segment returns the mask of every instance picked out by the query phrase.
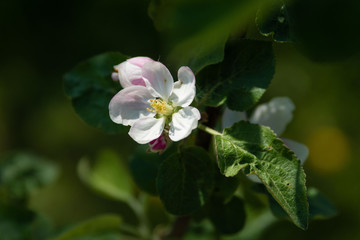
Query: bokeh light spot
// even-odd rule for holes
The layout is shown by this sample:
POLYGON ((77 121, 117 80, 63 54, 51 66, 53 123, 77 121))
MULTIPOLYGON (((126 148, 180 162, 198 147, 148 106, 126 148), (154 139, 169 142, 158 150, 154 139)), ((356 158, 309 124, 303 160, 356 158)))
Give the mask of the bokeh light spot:
POLYGON ((313 169, 319 172, 326 173, 333 173, 338 172, 345 168, 348 165, 350 152, 350 146, 348 138, 341 130, 335 127, 328 126, 326 127, 317 128, 317 129, 311 133, 307 141, 307 146, 309 147, 310 151, 308 163, 313 169))

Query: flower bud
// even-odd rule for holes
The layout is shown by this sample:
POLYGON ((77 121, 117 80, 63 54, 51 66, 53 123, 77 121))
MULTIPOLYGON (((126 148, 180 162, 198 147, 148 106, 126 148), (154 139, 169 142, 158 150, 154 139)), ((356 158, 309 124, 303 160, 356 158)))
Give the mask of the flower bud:
POLYGON ((164 134, 163 134, 161 135, 160 136, 160 137, 150 142, 149 141, 150 151, 153 152, 160 152, 160 153, 164 151, 165 150, 167 146, 167 142, 164 136, 164 134))
MULTIPOLYGON (((135 85, 140 85, 145 86, 145 83, 142 77, 142 68, 144 64, 150 61, 154 61, 150 58, 146 57, 133 57, 135 58, 131 58, 126 61, 121 63, 121 64, 114 66, 115 72, 116 70, 117 77, 120 82, 121 86, 124 88, 135 85)), ((113 74, 111 78, 116 79, 113 74)))

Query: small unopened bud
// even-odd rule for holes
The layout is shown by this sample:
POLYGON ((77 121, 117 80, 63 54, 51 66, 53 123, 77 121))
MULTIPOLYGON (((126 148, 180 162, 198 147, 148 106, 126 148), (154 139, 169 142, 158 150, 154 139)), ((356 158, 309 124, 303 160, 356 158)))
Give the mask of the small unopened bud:
POLYGON ((161 153, 166 149, 167 145, 167 141, 163 134, 158 138, 149 142, 150 150, 152 152, 157 152, 161 153))

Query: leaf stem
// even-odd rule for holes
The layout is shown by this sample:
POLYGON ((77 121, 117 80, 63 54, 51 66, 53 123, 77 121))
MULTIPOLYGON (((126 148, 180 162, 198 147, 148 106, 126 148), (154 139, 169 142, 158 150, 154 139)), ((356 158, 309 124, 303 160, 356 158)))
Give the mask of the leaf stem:
POLYGON ((138 230, 141 236, 145 239, 147 239, 150 235, 150 233, 148 221, 142 205, 144 202, 145 195, 141 194, 139 198, 139 200, 135 198, 127 202, 136 215, 139 221, 139 230, 138 230))
POLYGON ((218 135, 222 135, 221 133, 213 129, 202 124, 199 124, 198 127, 199 129, 210 134, 215 136, 218 135))

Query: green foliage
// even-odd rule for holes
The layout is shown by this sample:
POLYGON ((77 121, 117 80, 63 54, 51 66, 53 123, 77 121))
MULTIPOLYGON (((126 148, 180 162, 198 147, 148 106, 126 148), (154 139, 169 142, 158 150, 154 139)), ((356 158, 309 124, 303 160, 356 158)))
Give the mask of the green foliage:
POLYGON ((215 107, 221 105, 225 100, 229 108, 233 110, 244 111, 252 107, 261 97, 269 85, 275 70, 275 60, 272 48, 272 44, 269 42, 241 39, 228 44, 225 51, 225 57, 223 62, 219 64, 210 66, 201 71, 197 78, 198 90, 198 94, 197 98, 200 105, 204 104, 215 107))
POLYGON ((43 240, 48 239, 52 230, 52 226, 48 220, 32 211, 18 206, 8 206, 0 205, 0 240, 32 240, 34 239, 39 240, 43 240))
POLYGON ((58 175, 58 169, 56 165, 40 157, 30 154, 18 152, 14 152, 1 157, 0 168, 0 198, 3 203, 7 204, 13 201, 23 202, 27 200, 29 196, 40 188, 52 182, 58 175))
POLYGON ((122 220, 119 216, 111 214, 105 215, 94 218, 81 223, 60 235, 54 240, 83 240, 98 239, 117 240, 123 239, 118 235, 119 233, 122 220))
POLYGON ((215 198, 211 199, 209 206, 208 205, 209 211, 209 216, 211 221, 215 227, 218 232, 222 234, 233 234, 241 230, 245 223, 246 216, 245 212, 244 203, 241 199, 237 197, 233 197, 229 202, 225 203, 221 199, 215 198))
POLYGON ((258 10, 256 18, 256 22, 259 30, 262 35, 268 36, 272 35, 274 40, 280 42, 284 42, 291 41, 290 31, 289 26, 289 17, 287 12, 287 8, 283 1, 279 1, 266 8, 263 7, 258 10))
POLYGON ((239 174, 230 178, 223 175, 218 171, 215 171, 215 184, 213 194, 215 197, 220 198, 225 202, 229 201, 233 196, 239 185, 240 181, 240 176, 239 174))
POLYGON ((131 172, 133 178, 138 187, 142 190, 152 195, 157 195, 156 184, 156 179, 158 171, 159 166, 161 162, 161 159, 157 153, 147 153, 143 146, 139 146, 136 150, 134 155, 130 159, 129 165, 131 172))
POLYGON ((360 41, 360 35, 357 30, 360 26, 357 15, 360 10, 360 1, 347 0, 340 2, 336 0, 320 0, 316 1, 308 0, 295 0, 286 2, 282 1, 275 3, 270 7, 265 6, 260 9, 257 16, 257 22, 260 32, 266 36, 272 34, 275 41, 293 41, 300 50, 312 59, 320 61, 334 60, 338 60, 349 57, 360 50, 357 43, 360 41), (306 12, 306 17, 303 16, 306 12))
MULTIPOLYGON (((312 187, 308 189, 309 214, 309 220, 320 219, 327 219, 335 216, 337 211, 330 201, 315 188, 312 187)), ((276 217, 283 218, 288 218, 288 216, 275 200, 270 196, 269 197, 269 201, 271 210, 276 217)))
POLYGON ((178 145, 174 144, 161 154, 157 153, 153 153, 148 150, 149 149, 148 145, 141 145, 136 148, 134 154, 130 158, 129 165, 132 177, 139 188, 144 191, 152 195, 158 195, 156 187, 156 180, 160 163, 170 155, 176 151, 178 145))
POLYGON ((271 194, 287 213, 295 224, 303 229, 307 229, 308 219, 308 204, 306 196, 305 178, 305 174, 300 164, 300 162, 296 157, 271 130, 270 128, 241 121, 235 124, 230 128, 226 128, 223 134, 215 136, 215 142, 216 152, 220 170, 225 176, 235 176, 242 168, 246 168, 246 172, 252 174, 256 174, 261 180, 271 194))
POLYGON ((116 133, 124 131, 126 128, 123 126, 112 122, 109 116, 108 106, 111 99, 121 88, 119 82, 114 82, 111 77, 111 73, 114 71, 113 66, 125 61, 127 57, 120 53, 105 53, 89 59, 79 64, 72 70, 65 75, 64 79, 65 91, 67 96, 71 98, 74 109, 85 122, 108 133, 116 133))
POLYGON ((149 14, 158 30, 163 32, 167 38, 171 50, 167 57, 168 62, 176 69, 183 65, 187 65, 196 73, 200 71, 205 66, 221 62, 223 58, 223 53, 224 45, 230 33, 237 31, 241 31, 246 25, 249 17, 258 6, 259 2, 266 4, 272 0, 194 0, 176 1, 152 0, 149 9, 149 14))
POLYGON ((213 178, 213 166, 210 157, 206 151, 199 147, 182 148, 180 152, 171 155, 162 162, 159 169, 157 181, 157 187, 158 193, 166 209, 171 213, 177 215, 186 215, 195 211, 205 204, 210 195, 214 185, 213 178))
POLYGON ((58 175, 59 171, 58 167, 53 163, 41 157, 26 153, 18 152, 14 152, 2 156, 0 161, 0 239, 13 240, 26 240, 37 239, 42 240, 48 237, 52 229, 50 222, 43 217, 27 208, 27 204, 30 196, 39 190, 40 188, 53 182, 58 175))
POLYGON ((102 150, 98 155, 93 166, 91 166, 89 160, 86 158, 81 159, 78 165, 78 172, 80 177, 82 181, 96 191, 106 196, 119 201, 123 201, 127 202, 133 198, 133 186, 132 181, 127 168, 122 162, 119 156, 114 152, 110 150, 102 150))

